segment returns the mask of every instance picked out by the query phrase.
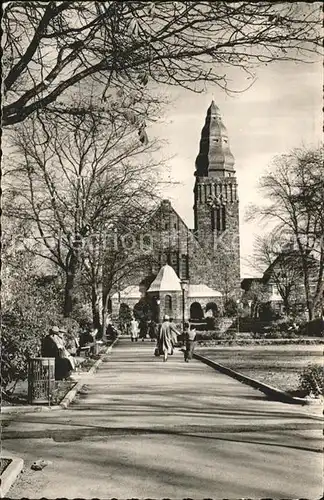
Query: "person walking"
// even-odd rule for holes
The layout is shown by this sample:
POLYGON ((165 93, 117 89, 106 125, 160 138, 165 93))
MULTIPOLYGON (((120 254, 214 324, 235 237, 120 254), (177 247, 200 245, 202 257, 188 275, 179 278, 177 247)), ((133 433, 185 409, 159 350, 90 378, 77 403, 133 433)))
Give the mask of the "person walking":
POLYGON ((194 325, 189 325, 189 323, 185 323, 185 340, 186 344, 185 357, 185 362, 189 362, 192 358, 194 350, 195 345, 196 333, 196 329, 194 325))
POLYGON ((142 319, 141 319, 139 327, 139 337, 141 338, 142 342, 145 340, 148 330, 148 327, 147 322, 145 318, 144 318, 142 319))
POLYGON ((157 325, 154 320, 152 320, 149 322, 149 326, 148 330, 149 336, 151 340, 151 342, 154 342, 157 338, 157 325))
POLYGON ((93 327, 90 331, 90 335, 92 339, 91 346, 90 350, 91 350, 92 355, 97 355, 98 353, 98 348, 97 339, 98 329, 93 327))
POLYGON ((172 336, 170 325, 169 316, 165 314, 163 322, 160 329, 158 339, 158 350, 160 355, 163 355, 163 359, 165 363, 166 362, 170 353, 171 355, 173 351, 172 336))
POLYGON ((182 335, 181 334, 181 333, 177 328, 174 322, 172 317, 170 317, 170 326, 171 334, 172 346, 172 350, 171 354, 173 354, 174 350, 174 348, 178 343, 178 336, 182 335))
POLYGON ((137 343, 139 334, 139 329, 137 320, 133 317, 130 324, 131 336, 131 340, 132 342, 136 341, 137 343))

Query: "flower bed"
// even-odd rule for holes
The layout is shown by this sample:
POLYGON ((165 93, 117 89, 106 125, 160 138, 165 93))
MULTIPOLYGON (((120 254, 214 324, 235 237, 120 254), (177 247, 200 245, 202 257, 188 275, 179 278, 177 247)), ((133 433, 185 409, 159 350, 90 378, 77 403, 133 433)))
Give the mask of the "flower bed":
POLYGON ((210 359, 238 372, 284 391, 296 391, 299 387, 299 377, 304 367, 310 364, 322 364, 323 347, 318 344, 316 345, 278 345, 274 346, 260 345, 249 346, 217 347, 206 348, 197 346, 196 352, 210 359))
POLYGON ((272 346, 279 345, 277 346, 288 345, 324 345, 324 339, 314 338, 279 338, 281 339, 262 338, 254 339, 242 336, 238 338, 233 336, 232 338, 214 339, 206 339, 200 340, 198 336, 198 347, 209 348, 227 346, 231 346, 235 347, 242 346, 250 346, 251 348, 254 346, 272 346))

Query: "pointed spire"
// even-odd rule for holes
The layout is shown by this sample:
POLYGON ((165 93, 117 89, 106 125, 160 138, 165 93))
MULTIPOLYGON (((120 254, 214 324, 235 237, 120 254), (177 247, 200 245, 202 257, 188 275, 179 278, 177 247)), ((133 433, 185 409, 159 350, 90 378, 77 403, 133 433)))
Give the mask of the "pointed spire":
POLYGON ((201 133, 200 148, 196 161, 196 176, 203 177, 225 176, 227 172, 234 172, 234 158, 230 150, 229 145, 228 133, 226 128, 222 121, 220 111, 213 99, 209 108, 208 107, 205 123, 201 133))
POLYGON ((168 292, 177 291, 181 291, 180 279, 179 278, 172 267, 167 264, 162 266, 157 276, 150 286, 147 292, 155 292, 170 291, 168 292))

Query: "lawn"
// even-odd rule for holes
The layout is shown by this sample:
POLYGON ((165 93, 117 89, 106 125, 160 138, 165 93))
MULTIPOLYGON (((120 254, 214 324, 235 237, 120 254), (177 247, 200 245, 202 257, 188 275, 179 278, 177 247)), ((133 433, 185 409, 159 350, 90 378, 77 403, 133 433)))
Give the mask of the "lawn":
POLYGON ((299 374, 307 364, 323 364, 323 345, 289 345, 263 346, 259 346, 223 347, 204 348, 206 347, 196 348, 196 353, 202 355, 236 371, 267 384, 282 390, 288 391, 293 391, 297 389, 299 385, 299 374))

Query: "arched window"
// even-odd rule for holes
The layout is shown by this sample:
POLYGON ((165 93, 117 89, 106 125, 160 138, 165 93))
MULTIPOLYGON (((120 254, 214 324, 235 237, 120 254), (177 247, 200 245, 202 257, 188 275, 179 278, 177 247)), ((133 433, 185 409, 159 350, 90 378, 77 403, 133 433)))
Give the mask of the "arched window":
POLYGON ((222 207, 222 230, 225 231, 226 227, 226 211, 225 207, 222 207))
POLYGON ((219 232, 221 229, 221 208, 218 207, 216 210, 216 220, 217 218, 216 227, 219 232))
POLYGON ((218 317, 218 308, 215 302, 208 302, 205 309, 206 313, 206 316, 218 317))
POLYGON ((218 231, 224 231, 226 228, 226 210, 224 206, 220 206, 215 209, 215 211, 212 211, 212 228, 217 230, 218 231))
POLYGON ((191 304, 190 309, 190 319, 193 319, 200 320, 204 318, 204 315, 203 310, 199 302, 195 302, 191 304))
POLYGON ((172 297, 170 295, 166 295, 165 298, 165 314, 172 315, 172 297))
POLYGON ((216 209, 212 208, 211 213, 211 220, 212 230, 214 231, 216 229, 215 214, 215 210, 216 209))

